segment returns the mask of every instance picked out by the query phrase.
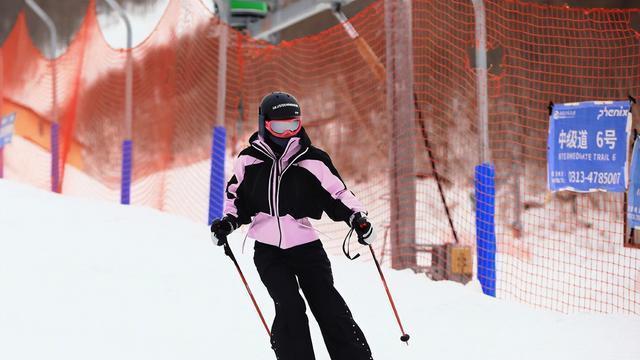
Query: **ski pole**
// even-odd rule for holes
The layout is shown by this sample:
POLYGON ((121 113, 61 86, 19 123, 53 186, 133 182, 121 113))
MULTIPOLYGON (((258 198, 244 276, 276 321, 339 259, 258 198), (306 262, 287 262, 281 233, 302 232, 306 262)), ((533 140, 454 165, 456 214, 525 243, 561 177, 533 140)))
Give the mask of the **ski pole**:
POLYGON ((408 345, 408 340, 410 339, 410 335, 405 332, 400 319, 386 281, 378 261, 376 257, 373 249, 371 245, 369 245, 369 248, 382 281, 387 294, 388 298, 396 319, 401 331, 402 335, 399 339, 404 342, 408 345))
POLYGON ((235 257, 228 243, 224 243, 224 249, 225 255, 229 256, 233 262, 243 282, 248 293, 259 316, 268 334, 269 338, 271 338, 271 333, 268 326, 258 305, 243 274, 235 257))

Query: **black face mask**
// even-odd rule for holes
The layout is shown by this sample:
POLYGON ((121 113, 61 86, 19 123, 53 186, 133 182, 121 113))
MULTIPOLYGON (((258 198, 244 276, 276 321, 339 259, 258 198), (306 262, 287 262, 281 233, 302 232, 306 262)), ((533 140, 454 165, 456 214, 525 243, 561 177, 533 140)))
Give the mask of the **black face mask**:
POLYGON ((288 143, 291 138, 278 138, 267 132, 267 137, 270 143, 274 144, 275 145, 281 149, 279 150, 284 150, 284 149, 288 143))
POLYGON ((274 136, 267 132, 265 137, 264 138, 264 139, 268 146, 272 149, 278 159, 280 157, 284 151, 284 150, 288 143, 291 138, 279 138, 274 136))

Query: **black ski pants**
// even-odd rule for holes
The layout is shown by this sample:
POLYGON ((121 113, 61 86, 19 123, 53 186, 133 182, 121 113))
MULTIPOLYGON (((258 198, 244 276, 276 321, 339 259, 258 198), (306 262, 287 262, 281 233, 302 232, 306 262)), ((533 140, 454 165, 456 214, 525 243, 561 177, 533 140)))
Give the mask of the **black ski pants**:
POLYGON ((319 326, 329 353, 332 360, 372 360, 371 352, 363 333, 354 320, 345 302, 334 286, 330 262, 320 240, 287 249, 283 249, 258 242, 255 243, 254 261, 260 276, 275 304, 275 317, 272 327, 271 343, 278 360, 315 360, 309 328, 305 303, 299 292, 301 289, 319 326))

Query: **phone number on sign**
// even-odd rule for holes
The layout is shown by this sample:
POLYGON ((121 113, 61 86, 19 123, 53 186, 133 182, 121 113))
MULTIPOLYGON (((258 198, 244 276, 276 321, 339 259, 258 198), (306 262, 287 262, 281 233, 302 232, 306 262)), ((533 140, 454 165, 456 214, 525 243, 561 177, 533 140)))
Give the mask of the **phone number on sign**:
POLYGON ((569 183, 580 183, 603 184, 619 184, 621 177, 621 172, 598 172, 592 171, 586 173, 582 171, 568 171, 568 177, 569 183))

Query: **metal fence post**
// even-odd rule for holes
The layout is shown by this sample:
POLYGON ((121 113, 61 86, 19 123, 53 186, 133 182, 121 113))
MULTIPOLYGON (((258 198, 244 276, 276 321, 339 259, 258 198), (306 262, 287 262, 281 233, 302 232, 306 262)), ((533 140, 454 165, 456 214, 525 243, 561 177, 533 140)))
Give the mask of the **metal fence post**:
POLYGON ((52 101, 50 142, 51 152, 51 190, 54 192, 61 192, 60 176, 59 172, 60 168, 59 159, 59 128, 58 113, 57 90, 57 75, 56 66, 57 30, 53 21, 34 0, 25 0, 26 3, 45 24, 49 30, 50 38, 50 51, 49 58, 51 66, 52 76, 52 85, 51 89, 52 101))
POLYGON ((216 125, 221 126, 225 126, 226 92, 227 60, 228 32, 229 8, 229 4, 223 1, 219 3, 219 15, 220 19, 219 28, 219 38, 218 61, 217 78, 218 82, 217 93, 217 114, 216 125))
POLYGON ((476 46, 475 47, 477 87, 478 126, 480 130, 480 163, 491 162, 490 156, 488 124, 488 92, 487 69, 486 40, 486 25, 485 8, 483 0, 472 0, 474 10, 476 46))
POLYGON ((412 5, 410 0, 385 0, 385 8, 387 89, 387 109, 392 125, 391 151, 390 155, 391 171, 390 175, 391 191, 390 227, 392 255, 392 267, 396 269, 416 267, 416 203, 415 116, 413 93, 412 5))
POLYGON ((478 125, 480 132, 480 165, 476 166, 475 184, 476 204, 476 236, 477 258, 477 274, 485 294, 496 297, 496 264, 495 259, 497 251, 495 229, 495 181, 496 173, 491 161, 488 124, 488 92, 487 69, 486 40, 486 25, 485 8, 483 0, 472 0, 474 11, 476 45, 475 50, 476 66, 478 125))
POLYGON ((114 0, 105 0, 108 4, 121 18, 125 24, 127 32, 127 45, 126 52, 127 54, 125 68, 126 75, 125 84, 125 137, 122 144, 122 159, 121 196, 121 204, 130 204, 130 192, 133 161, 132 121, 132 92, 133 72, 132 49, 132 28, 128 17, 122 7, 114 0))

